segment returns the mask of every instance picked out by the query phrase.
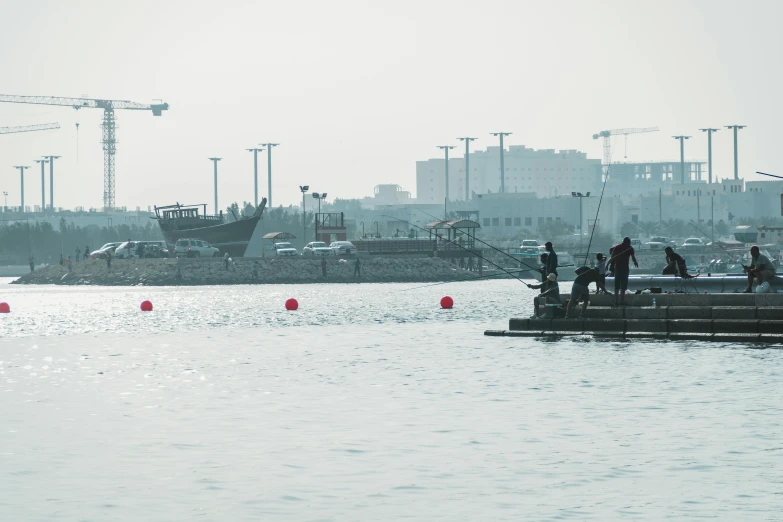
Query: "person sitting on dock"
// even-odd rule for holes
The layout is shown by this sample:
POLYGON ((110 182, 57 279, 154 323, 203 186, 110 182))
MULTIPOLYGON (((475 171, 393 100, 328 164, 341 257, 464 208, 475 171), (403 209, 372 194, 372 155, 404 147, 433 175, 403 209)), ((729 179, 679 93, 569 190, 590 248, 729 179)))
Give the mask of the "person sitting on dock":
POLYGON ((559 286, 557 282, 557 275, 553 273, 547 276, 546 280, 538 285, 533 285, 525 284, 531 289, 540 289, 540 294, 534 298, 533 302, 534 306, 534 312, 531 318, 538 318, 539 307, 548 303, 551 304, 558 304, 562 305, 562 301, 560 299, 559 286))
POLYGON ((625 237, 622 243, 613 247, 612 257, 609 262, 614 264, 614 273, 615 277, 614 284, 615 306, 618 306, 618 293, 620 296, 620 305, 624 305, 624 298, 628 285, 628 281, 630 273, 629 260, 633 260, 634 267, 638 268, 638 263, 635 257, 635 253, 634 249, 631 245, 631 241, 629 237, 625 237))
POLYGON ((579 302, 583 302, 581 313, 584 313, 589 303, 589 284, 593 282, 597 284, 600 276, 598 267, 594 268, 580 267, 577 271, 578 274, 573 283, 569 301, 566 310, 566 318, 570 317, 570 313, 573 307, 579 302))
POLYGON ((662 275, 675 275, 684 278, 693 278, 688 274, 685 260, 668 245, 664 250, 666 256, 667 266, 663 269, 662 275))
POLYGON ((754 279, 760 284, 764 282, 768 282, 775 278, 776 271, 774 266, 766 255, 760 253, 759 247, 754 245, 750 250, 752 261, 750 266, 743 265, 743 269, 748 275, 748 286, 744 293, 751 293, 754 279))
POLYGON ((551 242, 545 242, 545 248, 547 252, 547 258, 545 266, 546 274, 547 275, 551 273, 558 274, 557 270, 558 264, 558 258, 556 253, 551 242))

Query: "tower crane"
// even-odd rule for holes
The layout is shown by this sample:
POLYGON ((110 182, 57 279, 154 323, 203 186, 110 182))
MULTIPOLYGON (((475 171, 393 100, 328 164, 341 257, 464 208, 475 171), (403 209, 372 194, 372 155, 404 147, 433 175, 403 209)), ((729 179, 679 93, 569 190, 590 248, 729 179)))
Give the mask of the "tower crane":
POLYGON ((0 134, 7 134, 28 132, 59 129, 60 127, 59 123, 47 123, 45 124, 41 124, 24 126, 8 127, 0 127, 0 134))
POLYGON ((115 110, 136 110, 151 111, 154 116, 161 116, 163 111, 168 110, 168 103, 146 104, 123 100, 107 100, 83 98, 75 98, 44 96, 24 96, 0 94, 0 102, 45 105, 64 106, 71 107, 77 110, 84 108, 92 108, 103 109, 102 136, 102 143, 104 154, 104 187, 103 200, 105 210, 112 210, 115 205, 115 177, 116 127, 115 110))
POLYGON ((593 134, 593 139, 603 138, 603 164, 607 170, 611 159, 611 145, 610 140, 611 136, 620 135, 625 136, 626 142, 627 145, 627 136, 630 134, 654 132, 660 130, 656 127, 651 127, 647 128, 631 128, 619 129, 600 131, 599 133, 593 134))

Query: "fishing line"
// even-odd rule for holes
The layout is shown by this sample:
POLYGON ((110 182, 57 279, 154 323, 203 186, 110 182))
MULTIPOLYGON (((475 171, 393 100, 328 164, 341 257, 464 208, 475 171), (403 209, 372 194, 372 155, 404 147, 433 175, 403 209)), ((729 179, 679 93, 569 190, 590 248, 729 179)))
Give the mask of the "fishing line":
MULTIPOLYGON (((607 165, 607 171, 597 209, 593 227, 585 256, 583 267, 587 265, 587 260, 589 256, 591 246, 596 227, 595 224, 596 224, 602 203, 606 186, 610 175, 610 170, 611 160, 613 153, 613 148, 607 165)), ((580 231, 581 229, 581 222, 580 224, 580 231)))

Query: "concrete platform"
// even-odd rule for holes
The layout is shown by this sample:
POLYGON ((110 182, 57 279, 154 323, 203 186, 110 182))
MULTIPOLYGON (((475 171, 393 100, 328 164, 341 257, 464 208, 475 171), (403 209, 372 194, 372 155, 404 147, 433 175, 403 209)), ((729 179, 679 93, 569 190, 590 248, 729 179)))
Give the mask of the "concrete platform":
POLYGON ((783 334, 735 333, 691 333, 687 332, 681 333, 643 332, 591 332, 536 331, 488 330, 483 333, 487 336, 508 337, 521 337, 550 339, 569 338, 589 338, 611 340, 633 340, 646 339, 679 341, 683 340, 733 343, 754 344, 766 347, 772 344, 778 344, 783 345, 783 334))

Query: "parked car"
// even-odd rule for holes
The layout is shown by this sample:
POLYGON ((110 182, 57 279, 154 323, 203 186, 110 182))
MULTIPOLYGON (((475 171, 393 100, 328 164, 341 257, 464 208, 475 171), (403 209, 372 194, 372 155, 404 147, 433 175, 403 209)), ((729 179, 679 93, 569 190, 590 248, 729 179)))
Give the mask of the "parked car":
POLYGON ((651 238, 646 242, 642 245, 642 249, 647 250, 663 250, 667 246, 674 246, 674 242, 665 237, 660 236, 656 236, 651 238))
POLYGON ((324 242, 309 242, 303 249, 302 256, 319 256, 334 255, 334 251, 324 242))
POLYGON ((334 253, 336 255, 349 255, 356 251, 356 247, 352 243, 348 241, 335 241, 330 244, 329 247, 334 253))
POLYGON ((298 251, 291 243, 287 242, 274 243, 274 248, 277 256, 294 256, 298 255, 298 251))
POLYGON ((180 239, 175 243, 174 250, 174 257, 219 257, 220 253, 218 248, 210 246, 207 242, 199 239, 180 239))
POLYGON ((114 252, 114 257, 117 259, 128 259, 136 256, 136 254, 139 242, 137 241, 127 241, 119 244, 116 248, 114 252))
POLYGON ((692 237, 685 240, 681 246, 681 248, 685 249, 692 248, 699 248, 705 246, 705 243, 699 238, 692 237))
POLYGON ((170 256, 167 243, 164 241, 145 241, 144 244, 144 258, 166 258, 170 256))
POLYGON ((523 240, 520 246, 520 248, 529 247, 538 247, 539 245, 538 241, 534 240, 523 240))
POLYGON ((108 254, 113 254, 116 247, 121 244, 118 242, 105 243, 101 248, 90 253, 88 257, 90 259, 105 259, 108 254))

